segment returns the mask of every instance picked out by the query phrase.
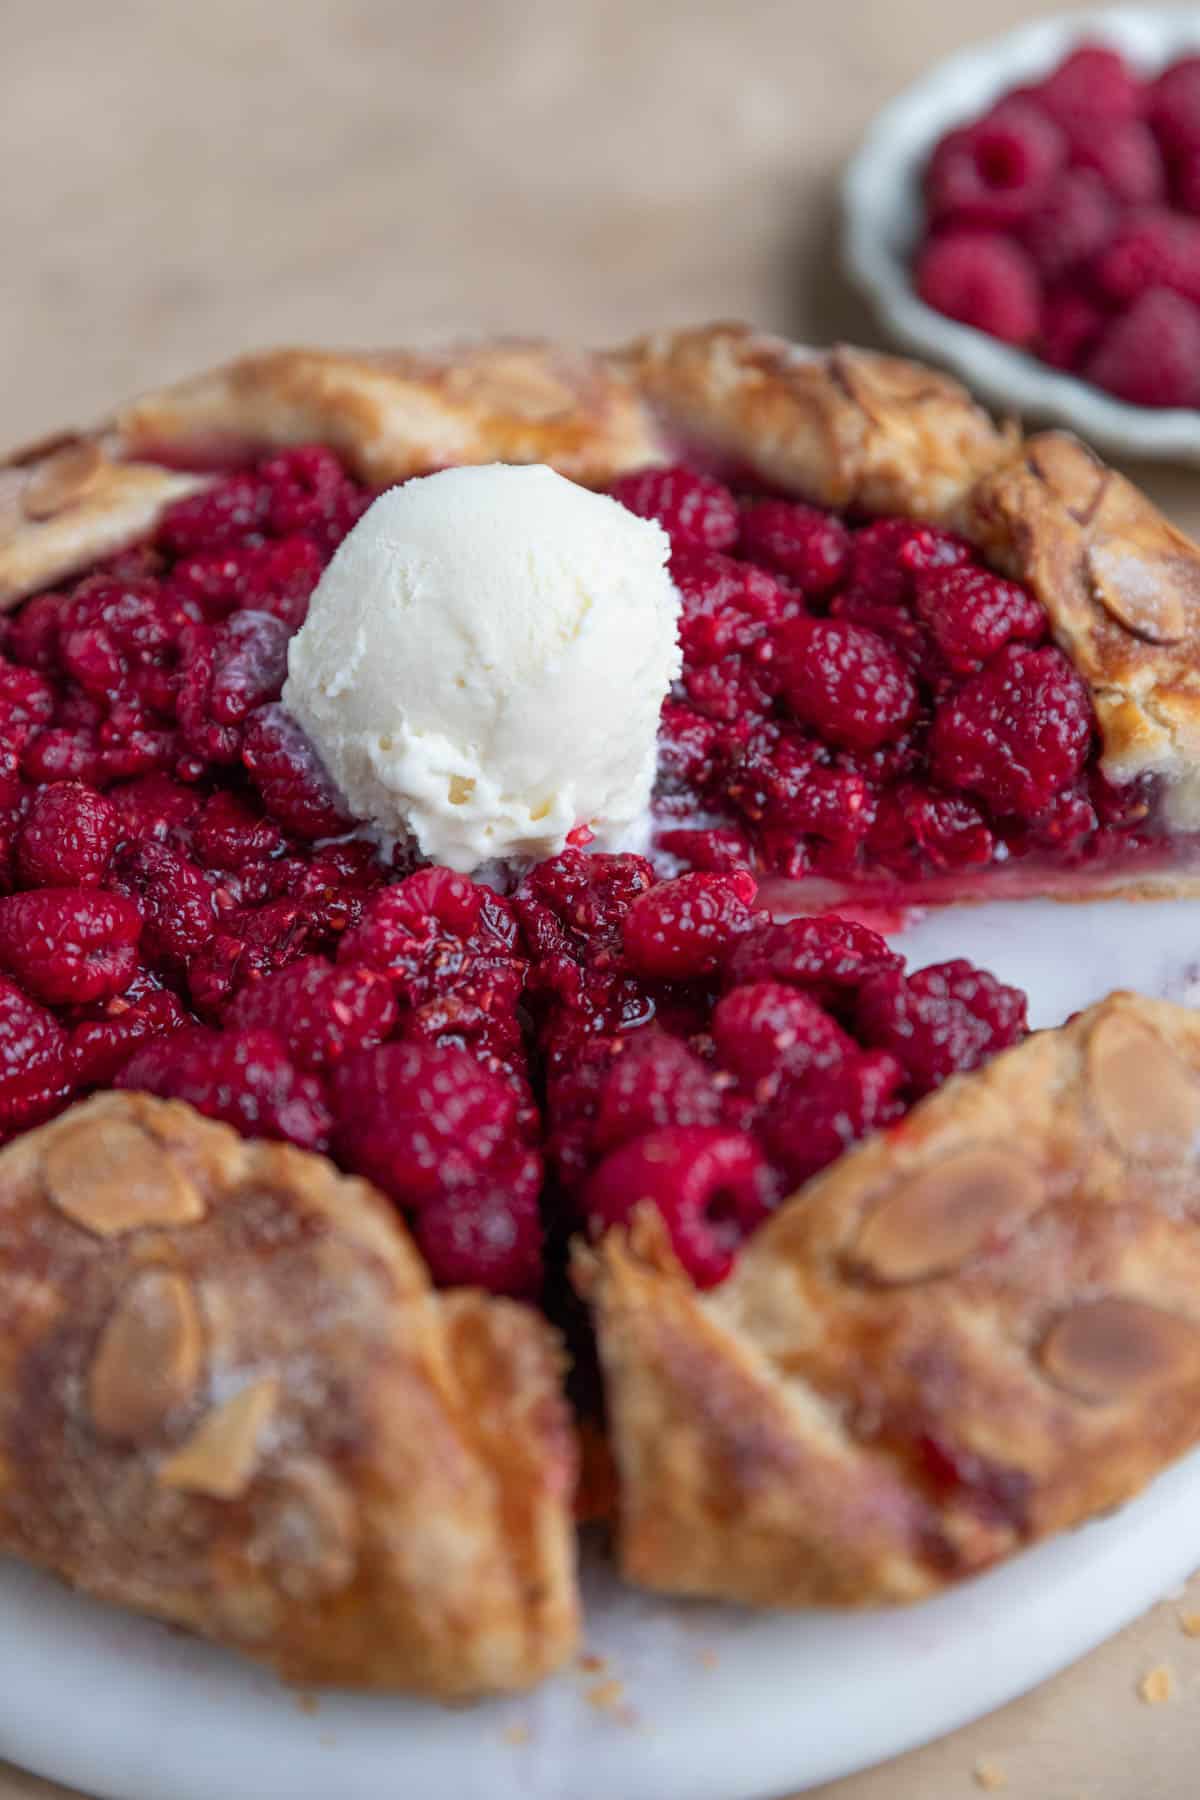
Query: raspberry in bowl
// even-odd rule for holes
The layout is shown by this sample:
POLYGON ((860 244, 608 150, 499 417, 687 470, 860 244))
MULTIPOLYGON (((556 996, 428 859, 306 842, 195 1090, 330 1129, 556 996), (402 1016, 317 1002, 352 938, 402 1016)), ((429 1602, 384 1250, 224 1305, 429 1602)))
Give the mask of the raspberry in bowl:
POLYGON ((1194 461, 1200 458, 1200 222, 1197 212, 1195 95, 1200 85, 1200 26, 1188 12, 1127 9, 1088 20, 1045 20, 948 60, 885 109, 848 171, 844 189, 846 266, 891 332, 907 345, 948 363, 998 404, 1070 426, 1110 451, 1194 461))

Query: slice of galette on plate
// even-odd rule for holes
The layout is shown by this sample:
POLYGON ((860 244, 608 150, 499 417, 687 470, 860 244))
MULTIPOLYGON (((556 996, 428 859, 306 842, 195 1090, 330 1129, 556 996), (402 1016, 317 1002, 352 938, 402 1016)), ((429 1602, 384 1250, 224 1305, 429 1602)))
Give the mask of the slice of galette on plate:
POLYGON ((1200 551, 1072 439, 998 429, 953 382, 912 364, 849 349, 818 355, 736 326, 710 326, 595 356, 518 343, 432 354, 261 355, 142 399, 93 432, 47 441, 0 473, 0 1545, 102 1596, 189 1626, 305 1680, 462 1696, 530 1685, 568 1657, 578 1626, 574 1549, 579 1446, 610 1445, 618 1553, 630 1579, 666 1591, 790 1605, 913 1599, 1125 1498, 1200 1436, 1200 1308, 1196 1303, 1200 1031, 1187 1010, 1123 994, 1028 1039, 1024 995, 961 959, 911 973, 876 932, 821 908, 1006 895, 1191 892, 1200 830, 1195 726, 1200 551))

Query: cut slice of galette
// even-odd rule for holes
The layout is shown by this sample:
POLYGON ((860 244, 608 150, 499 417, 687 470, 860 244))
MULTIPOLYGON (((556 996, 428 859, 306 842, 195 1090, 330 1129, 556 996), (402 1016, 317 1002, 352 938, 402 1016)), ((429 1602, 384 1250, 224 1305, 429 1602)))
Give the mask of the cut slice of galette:
POLYGON ((1197 549, 1072 439, 998 429, 953 382, 913 364, 850 349, 817 355, 736 326, 711 326, 588 357, 534 344, 373 356, 294 352, 254 357, 138 401, 96 431, 43 443, 0 468, 0 1405, 0 1545, 98 1594, 190 1626, 304 1679, 462 1696, 530 1684, 566 1658, 577 1630, 572 1499, 579 1443, 601 1444, 607 1402, 623 1565, 649 1586, 774 1604, 912 1598, 1125 1496, 1198 1436, 1186 1277, 1194 1222, 1196 1038, 1190 1013, 1125 997, 1026 1043, 1025 997, 962 960, 910 973, 880 935, 817 907, 1005 893, 1180 893, 1193 886, 1197 549), (538 460, 664 524, 681 605, 682 672, 664 707, 649 855, 588 853, 585 829, 550 860, 472 880, 363 834, 281 695, 289 647, 329 558, 381 488, 439 468, 538 460))

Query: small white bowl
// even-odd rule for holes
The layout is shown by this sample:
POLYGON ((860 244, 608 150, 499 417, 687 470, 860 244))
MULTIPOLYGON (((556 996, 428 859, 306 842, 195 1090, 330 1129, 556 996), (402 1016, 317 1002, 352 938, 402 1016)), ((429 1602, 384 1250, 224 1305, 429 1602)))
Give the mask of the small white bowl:
POLYGON ((956 371, 974 392, 1001 410, 1065 425, 1105 452, 1200 464, 1200 409, 1149 409, 1119 401, 1081 380, 938 313, 917 297, 908 265, 923 222, 919 175, 930 152, 946 131, 978 114, 1011 88, 1049 73, 1080 41, 1112 44, 1144 72, 1153 73, 1180 55, 1200 51, 1200 9, 1119 9, 1065 14, 1033 23, 947 59, 891 102, 876 119, 845 173, 842 190, 844 267, 893 337, 910 350, 956 371))

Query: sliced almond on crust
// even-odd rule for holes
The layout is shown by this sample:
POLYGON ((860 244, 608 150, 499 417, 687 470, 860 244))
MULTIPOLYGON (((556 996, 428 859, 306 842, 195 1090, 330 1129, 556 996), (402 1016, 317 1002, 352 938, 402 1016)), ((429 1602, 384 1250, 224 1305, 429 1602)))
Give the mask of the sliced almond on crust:
POLYGON ((204 1198, 163 1147, 138 1126, 127 1120, 97 1118, 94 1114, 57 1133, 46 1148, 42 1171, 49 1201, 75 1223, 103 1238, 113 1237, 149 1226, 171 1227, 195 1223, 205 1216, 204 1198))
POLYGON ((1017 1153, 996 1147, 980 1146, 955 1151, 931 1166, 906 1177, 879 1200, 860 1227, 850 1257, 855 1268, 889 1284, 914 1281, 949 1272, 996 1237, 1007 1233, 1042 1202, 1043 1186, 1037 1171, 1017 1153))
POLYGON ((1059 1317, 1042 1341, 1037 1358, 1043 1371, 1053 1382, 1084 1399, 1096 1402, 1134 1400, 1163 1385, 1180 1380, 1200 1380, 1200 1324, 1135 1299, 1111 1296, 1077 1305, 1059 1317))
POLYGON ((1093 1104, 1109 1136, 1126 1154, 1145 1161, 1173 1161, 1194 1151, 1200 1136, 1200 1084, 1187 1065, 1163 1039, 1141 1023, 1118 1011, 1102 1018, 1087 1041, 1087 1072, 1093 1104))
POLYGON ((1138 543, 1113 538, 1091 546, 1087 559, 1094 595, 1111 618, 1141 639, 1158 644, 1180 643, 1187 633, 1188 615, 1182 596, 1170 580, 1165 558, 1145 555, 1138 543))
POLYGON ((158 1481, 165 1486, 222 1499, 234 1499, 250 1485, 258 1458, 261 1434, 277 1405, 281 1385, 276 1377, 267 1377, 244 1388, 232 1398, 205 1416, 187 1441, 158 1467, 158 1481))
POLYGON ((92 440, 77 440, 64 445, 37 467, 21 493, 21 509, 30 520, 41 520, 55 516, 83 498, 104 465, 105 459, 100 447, 92 440))
POLYGON ((96 1430, 106 1437, 136 1443, 151 1437, 174 1409, 186 1403, 196 1389, 203 1361, 202 1333, 198 1311, 190 1283, 180 1274, 163 1270, 146 1270, 126 1286, 104 1330, 88 1376, 89 1411, 96 1430))

